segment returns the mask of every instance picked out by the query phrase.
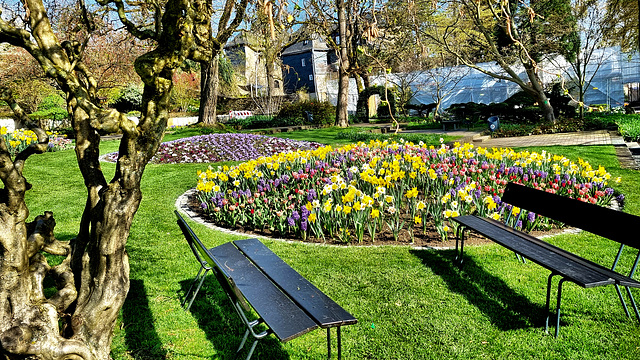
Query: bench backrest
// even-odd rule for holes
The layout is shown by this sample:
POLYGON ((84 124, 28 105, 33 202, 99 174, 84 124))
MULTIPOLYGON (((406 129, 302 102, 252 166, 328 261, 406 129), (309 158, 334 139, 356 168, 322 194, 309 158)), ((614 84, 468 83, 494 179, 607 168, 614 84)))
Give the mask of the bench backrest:
POLYGON ((250 309, 240 292, 232 278, 225 273, 217 260, 210 253, 201 241, 186 222, 177 210, 173 210, 177 218, 177 223, 186 239, 196 258, 202 265, 203 261, 205 265, 211 268, 218 281, 233 303, 239 303, 245 310, 249 311, 250 309))
POLYGON ((638 235, 640 228, 640 217, 630 214, 593 204, 513 183, 508 183, 502 198, 503 202, 513 205, 572 226, 635 248, 640 250, 640 239, 638 235))

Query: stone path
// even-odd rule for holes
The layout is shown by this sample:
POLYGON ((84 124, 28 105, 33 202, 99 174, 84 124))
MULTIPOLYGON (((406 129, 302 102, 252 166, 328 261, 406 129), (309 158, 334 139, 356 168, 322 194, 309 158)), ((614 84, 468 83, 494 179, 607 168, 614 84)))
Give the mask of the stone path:
POLYGON ((489 136, 484 136, 479 132, 460 130, 447 131, 437 130, 414 130, 410 131, 401 131, 404 133, 436 133, 445 134, 453 136, 461 136, 463 137, 455 142, 464 143, 472 143, 476 146, 488 148, 499 147, 522 147, 543 146, 610 145, 614 146, 622 168, 640 170, 640 146, 637 142, 625 143, 623 138, 614 131, 601 130, 566 133, 548 134, 506 138, 492 138, 489 136))

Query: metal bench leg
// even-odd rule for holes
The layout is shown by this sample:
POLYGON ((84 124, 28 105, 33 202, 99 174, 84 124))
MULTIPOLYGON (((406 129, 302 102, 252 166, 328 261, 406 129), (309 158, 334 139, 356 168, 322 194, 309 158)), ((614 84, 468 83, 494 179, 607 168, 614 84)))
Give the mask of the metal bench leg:
POLYGON ((552 273, 551 273, 548 278, 547 290, 546 303, 546 311, 547 311, 545 323, 545 333, 548 333, 549 322, 550 312, 550 304, 551 288, 552 278, 558 274, 552 273))
POLYGON ((337 328, 337 338, 338 356, 338 360, 342 359, 341 358, 341 328, 339 325, 337 328))
POLYGON ((236 353, 239 353, 242 349, 244 346, 250 332, 250 331, 251 330, 247 329, 240 344, 238 349, 237 349, 236 353))
POLYGON ((630 313, 627 306, 622 294, 622 292, 621 292, 618 284, 614 284, 615 288, 620 300, 627 317, 630 317, 630 313))
POLYGON ((560 314, 561 316, 560 309, 562 288, 562 286, 565 280, 564 278, 559 281, 558 287, 557 302, 556 312, 557 312, 555 335, 556 339, 557 338, 559 333, 560 323, 560 314))
MULTIPOLYGON (((338 360, 342 359, 341 358, 341 328, 339 325, 337 328, 337 348, 338 356, 337 354, 338 360)), ((328 359, 331 359, 331 346, 330 329, 332 328, 327 328, 327 337, 328 355, 328 359)))
POLYGON ((258 339, 255 339, 253 343, 247 356, 245 360, 249 360, 251 357, 255 349, 258 342, 258 339))
POLYGON ((210 269, 209 268, 205 269, 204 267, 201 267, 196 277, 192 283, 187 293, 183 302, 182 307, 187 302, 188 296, 196 282, 199 280, 198 286, 196 287, 187 307, 186 306, 186 310, 189 310, 199 291, 202 285, 207 273, 210 269), (205 270, 201 277, 200 276, 201 273, 204 268, 205 270))
POLYGON ((456 260, 461 268, 463 261, 464 242, 465 238, 465 229, 461 228, 457 237, 456 238, 456 255, 455 262, 456 260), (460 250, 458 253, 458 239, 460 239, 460 250))
POLYGON ((188 290, 185 294, 185 296, 183 301, 180 305, 184 307, 194 286, 199 279, 201 273, 204 268, 205 267, 201 266, 196 276, 192 282, 188 290))
POLYGON ((633 296, 629 287, 626 287, 627 293, 630 299, 630 301, 635 313, 638 320, 640 323, 640 313, 636 304, 633 296))
POLYGON ((327 328, 327 339, 328 355, 328 359, 332 358, 331 357, 331 341, 330 328, 327 328))

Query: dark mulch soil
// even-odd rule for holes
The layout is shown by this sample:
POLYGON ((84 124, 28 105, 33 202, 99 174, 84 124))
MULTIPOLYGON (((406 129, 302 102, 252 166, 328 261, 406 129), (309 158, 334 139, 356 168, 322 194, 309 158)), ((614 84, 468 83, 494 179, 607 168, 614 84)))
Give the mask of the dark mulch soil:
MULTIPOLYGON (((199 206, 200 202, 195 199, 195 197, 190 197, 188 203, 190 210, 196 213, 204 220, 214 225, 250 235, 258 235, 268 237, 297 241, 302 241, 312 243, 319 243, 335 245, 363 246, 378 245, 407 245, 417 247, 452 248, 456 247, 456 241, 455 234, 450 229, 447 240, 442 240, 432 224, 427 224, 426 233, 424 233, 422 225, 416 225, 414 228, 414 236, 412 240, 408 230, 404 229, 400 231, 398 239, 394 240, 392 232, 387 228, 381 230, 378 229, 375 236, 375 241, 372 242, 366 231, 362 242, 358 242, 356 236, 352 236, 349 242, 341 241, 337 238, 329 239, 320 239, 313 236, 309 236, 304 240, 295 234, 289 233, 284 234, 266 229, 251 229, 239 226, 234 228, 229 228, 220 224, 213 222, 209 215, 203 212, 199 206)), ((465 246, 471 245, 471 246, 491 243, 491 241, 483 237, 472 232, 468 232, 465 239, 465 246)), ((552 229, 551 231, 543 232, 532 232, 531 235, 537 236, 556 233, 562 231, 562 229, 552 229)))

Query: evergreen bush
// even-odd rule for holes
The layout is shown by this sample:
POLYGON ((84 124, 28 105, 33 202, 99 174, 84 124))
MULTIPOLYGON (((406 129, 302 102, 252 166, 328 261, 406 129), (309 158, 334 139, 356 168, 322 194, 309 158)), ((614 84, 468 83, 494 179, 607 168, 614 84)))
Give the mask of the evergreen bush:
MULTIPOLYGON (((334 123, 336 108, 328 102, 310 101, 300 101, 295 103, 285 104, 273 120, 277 122, 285 122, 290 124, 301 125, 326 126, 334 123), (312 114, 312 119, 308 118, 307 113, 312 114)), ((282 126, 290 126, 288 125, 279 125, 282 126)))
POLYGON ((117 110, 121 112, 139 111, 142 104, 142 92, 137 85, 130 84, 123 88, 119 93, 111 105, 117 110))

